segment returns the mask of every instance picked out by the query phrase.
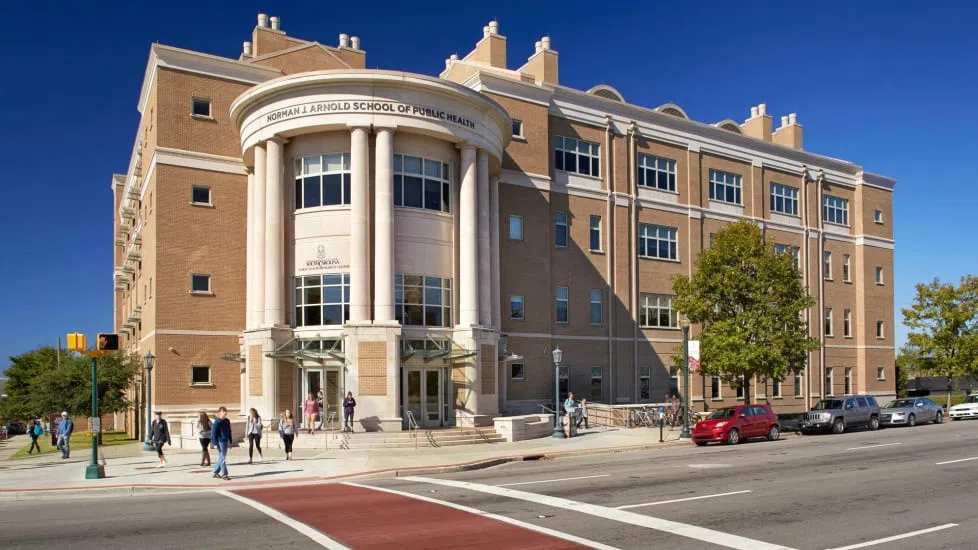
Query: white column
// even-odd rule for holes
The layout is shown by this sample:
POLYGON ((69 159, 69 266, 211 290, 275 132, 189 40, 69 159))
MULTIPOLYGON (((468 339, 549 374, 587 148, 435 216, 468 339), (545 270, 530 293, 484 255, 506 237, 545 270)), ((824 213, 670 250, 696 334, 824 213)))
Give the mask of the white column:
POLYGON ((264 267, 265 277, 265 311, 264 320, 266 325, 283 325, 285 320, 284 301, 284 234, 283 211, 284 203, 283 174, 283 140, 279 138, 271 138, 266 142, 267 156, 266 162, 265 225, 265 263, 264 267))
POLYGON ((460 299, 459 324, 465 326, 478 325, 480 320, 478 291, 479 285, 478 273, 477 206, 477 183, 476 148, 471 145, 463 145, 461 149, 461 180, 459 198, 459 256, 460 262, 458 287, 460 299))
POLYGON ((393 173, 392 166, 393 144, 393 129, 379 128, 376 133, 375 186, 374 285, 374 322, 394 321, 394 294, 393 283, 394 275, 393 232, 393 173))
POLYGON ((481 283, 479 289, 479 317, 481 325, 487 327, 492 325, 490 258, 490 249, 491 239, 489 221, 489 159, 487 151, 479 149, 477 155, 477 184, 478 188, 477 197, 478 225, 478 262, 479 274, 478 279, 481 283))
POLYGON ((367 233, 368 225, 367 188, 369 164, 368 151, 368 136, 366 128, 353 128, 351 132, 351 204, 350 251, 350 322, 359 322, 369 320, 368 279, 367 233))
MULTIPOLYGON (((500 250, 499 187, 499 176, 492 176, 490 180, 490 235, 491 243, 490 247, 491 265, 491 295, 492 327, 497 330, 501 330, 501 317, 500 272, 499 258, 500 250)), ((504 380, 499 385, 504 386, 504 380)))
POLYGON ((254 305, 254 237, 255 181, 254 171, 253 168, 247 170, 246 250, 246 315, 245 330, 253 328, 254 324, 254 314, 253 316, 254 305))
POLYGON ((254 147, 254 212, 251 218, 251 225, 250 230, 253 234, 253 256, 251 268, 252 272, 252 328, 257 328, 264 325, 265 298, 265 233, 264 228, 266 208, 266 148, 264 143, 260 143, 254 147))

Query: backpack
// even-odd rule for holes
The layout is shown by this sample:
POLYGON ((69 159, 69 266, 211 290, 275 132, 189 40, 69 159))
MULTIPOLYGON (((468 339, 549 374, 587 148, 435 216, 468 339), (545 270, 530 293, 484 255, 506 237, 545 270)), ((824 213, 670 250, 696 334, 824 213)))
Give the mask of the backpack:
POLYGON ((43 435, 43 427, 39 424, 35 424, 33 428, 33 434, 38 437, 42 435, 43 435))

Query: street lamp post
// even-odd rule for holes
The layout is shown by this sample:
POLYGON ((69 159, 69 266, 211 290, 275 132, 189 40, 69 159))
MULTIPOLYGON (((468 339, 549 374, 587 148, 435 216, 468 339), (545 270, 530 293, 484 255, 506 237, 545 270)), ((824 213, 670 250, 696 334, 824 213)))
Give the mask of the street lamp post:
POLYGON ((690 390, 689 373, 689 328, 690 324, 688 319, 682 318, 683 345, 683 398, 682 402, 683 412, 683 421, 682 430, 680 434, 680 439, 690 439, 691 437, 689 422, 689 394, 690 390))
POLYGON ((151 373, 154 365, 155 357, 148 351, 144 358, 146 374, 146 398, 145 402, 146 420, 146 425, 143 449, 149 451, 155 449, 151 441, 152 405, 152 396, 151 373))
POLYGON ((558 347, 553 350, 552 354, 555 367, 555 389, 554 430, 552 436, 554 438, 566 438, 560 422, 560 393, 559 389, 560 377, 560 363, 562 359, 562 350, 558 347))
POLYGON ((98 413, 97 372, 97 353, 93 353, 91 359, 91 381, 92 385, 91 392, 91 420, 90 425, 92 450, 91 461, 86 470, 86 479, 100 479, 105 478, 105 474, 104 467, 98 463, 98 431, 100 431, 100 417, 98 413))

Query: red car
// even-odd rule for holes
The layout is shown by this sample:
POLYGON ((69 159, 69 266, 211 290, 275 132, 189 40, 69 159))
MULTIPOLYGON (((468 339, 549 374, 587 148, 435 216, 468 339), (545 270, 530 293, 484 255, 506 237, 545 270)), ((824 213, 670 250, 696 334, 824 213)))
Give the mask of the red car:
POLYGON ((750 438, 765 437, 769 440, 778 440, 780 433, 779 422, 777 416, 768 404, 754 404, 752 405, 740 405, 716 409, 704 420, 697 423, 692 430, 692 440, 699 446, 703 446, 710 442, 723 442, 727 444, 736 444, 750 438))

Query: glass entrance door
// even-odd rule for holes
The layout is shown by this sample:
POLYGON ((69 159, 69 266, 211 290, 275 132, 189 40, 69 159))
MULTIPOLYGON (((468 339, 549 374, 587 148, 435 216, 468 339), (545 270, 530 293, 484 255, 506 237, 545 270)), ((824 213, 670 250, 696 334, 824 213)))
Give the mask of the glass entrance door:
POLYGON ((441 369, 421 369, 406 371, 405 383, 406 387, 404 393, 406 398, 405 411, 410 411, 419 427, 439 427, 444 425, 442 385, 443 385, 443 374, 441 369))
MULTIPOLYGON (((303 404, 311 393, 313 400, 317 399, 318 392, 323 390, 323 383, 324 373, 322 369, 312 369, 304 368, 303 385, 303 390, 301 398, 303 404)), ((308 429, 311 427, 306 425, 306 419, 303 413, 301 422, 304 429, 308 429)))

